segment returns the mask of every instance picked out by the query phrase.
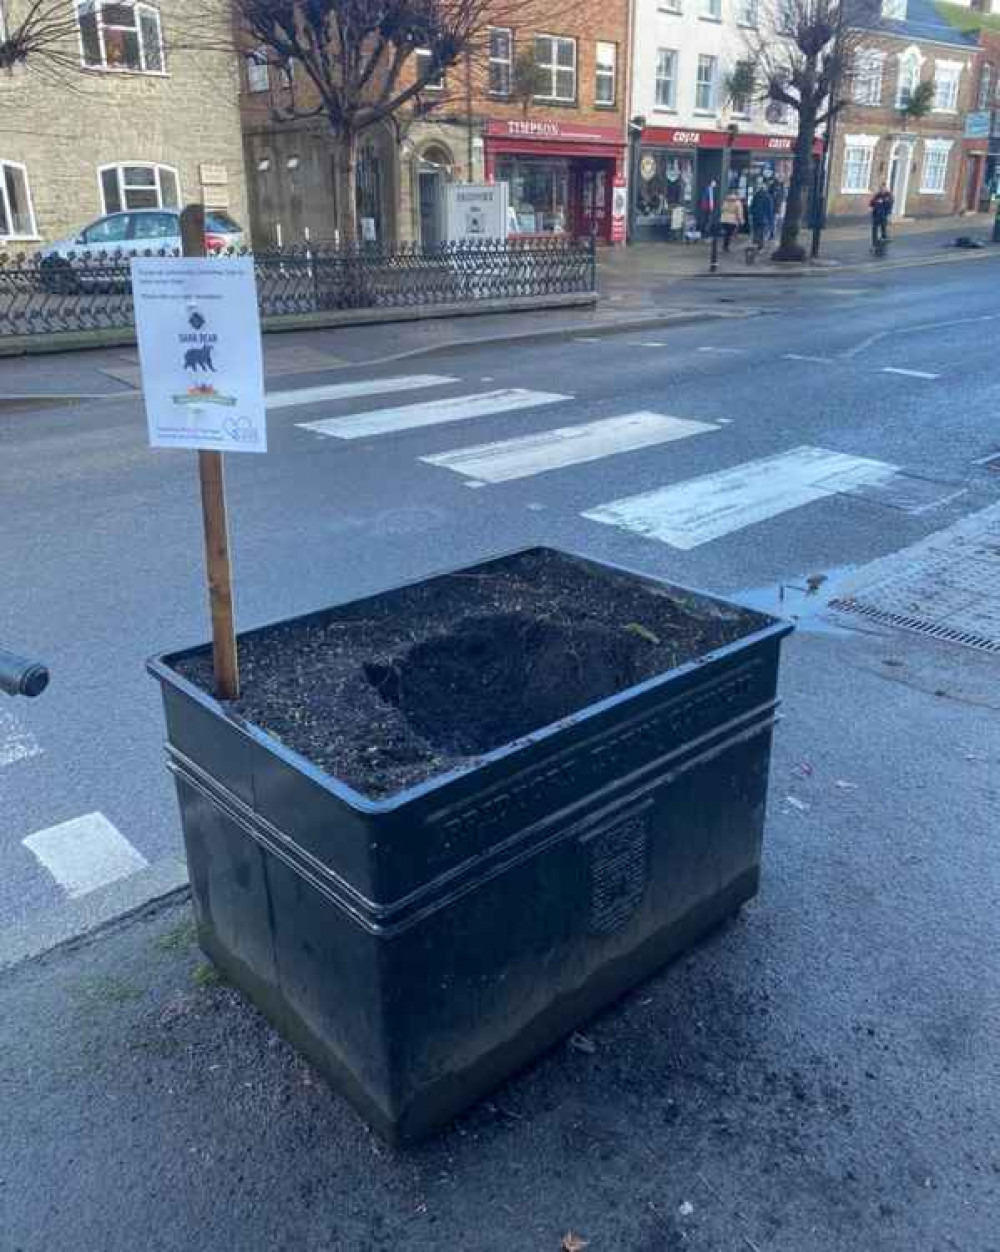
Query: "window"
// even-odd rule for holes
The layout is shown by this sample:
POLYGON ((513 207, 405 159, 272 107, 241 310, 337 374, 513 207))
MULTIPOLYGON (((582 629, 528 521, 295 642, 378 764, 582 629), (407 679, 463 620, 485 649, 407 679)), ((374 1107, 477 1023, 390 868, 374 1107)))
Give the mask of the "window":
POLYGON ((882 4, 881 9, 882 17, 888 20, 905 21, 907 17, 907 0, 882 0, 882 4))
POLYGON ((896 102, 896 107, 902 109, 907 107, 917 86, 920 82, 922 58, 916 49, 910 49, 905 53, 900 55, 897 83, 896 102))
POLYGON ((572 102, 576 101, 576 72, 577 52, 575 39, 543 35, 534 38, 535 61, 539 83, 535 98, 572 102))
POLYGON ((989 64, 984 64, 982 68, 978 92, 977 106, 980 111, 989 108, 990 100, 990 91, 992 79, 992 66, 989 64))
POLYGON ((599 105, 614 106, 616 97, 616 59, 617 47, 615 43, 599 42, 596 45, 596 60, 595 103, 599 105))
POLYGON ((798 27, 798 20, 799 12, 797 0, 778 0, 775 22, 777 32, 786 35, 794 35, 798 27))
POLYGON ((99 172, 105 214, 116 213, 126 209, 179 207, 180 202, 177 172, 170 167, 158 165, 119 165, 102 168, 99 172))
POLYGON ((933 106, 934 111, 957 112, 959 86, 962 64, 958 62, 937 61, 935 65, 935 72, 934 83, 935 88, 933 106))
POLYGON ((496 164, 496 181, 508 184, 511 222, 516 219, 516 232, 526 234, 563 234, 569 229, 573 220, 571 195, 570 162, 564 159, 542 160, 513 157, 499 157, 496 164))
POLYGON ((130 237, 135 240, 150 241, 169 239, 174 240, 178 237, 179 229, 179 220, 175 215, 164 213, 146 213, 138 214, 131 219, 132 228, 130 237))
POLYGON ((665 49, 658 49, 656 63, 655 86, 655 103, 657 108, 668 109, 672 110, 676 108, 677 65, 677 51, 665 49))
POLYGON ((858 52, 855 57, 853 76, 853 100, 857 105, 876 106, 881 103, 884 54, 876 51, 864 50, 858 52))
POLYGON ((754 65, 749 61, 737 61, 733 70, 733 79, 736 89, 731 92, 731 103, 732 111, 736 116, 746 117, 750 115, 755 74, 754 65))
POLYGON ((513 41, 511 29, 491 27, 488 32, 489 48, 489 90, 491 94, 501 96, 509 95, 511 87, 513 41))
POLYGON ((0 160, 0 240, 36 238, 37 232, 32 203, 29 190, 26 167, 22 164, 0 160))
POLYGON ((423 90, 432 91, 441 91, 444 87, 444 75, 443 70, 439 69, 434 74, 434 52, 428 48, 416 48, 415 52, 416 72, 419 78, 426 78, 423 90))
POLYGON ((702 10, 700 16, 710 20, 721 21, 721 12, 722 0, 702 0, 702 10))
POLYGON ((259 49, 247 55, 246 62, 247 90, 252 93, 259 93, 268 91, 269 85, 269 68, 266 49, 259 49))
POLYGON ((661 11, 672 13, 682 13, 682 0, 659 0, 658 7, 661 11))
POLYGON ((759 11, 758 0, 737 0, 737 17, 738 23, 742 26, 752 28, 756 28, 758 24, 759 11))
POLYGON ((715 107, 717 63, 717 57, 701 54, 698 59, 695 101, 695 109, 699 111, 713 111, 715 107))
POLYGON ((106 218, 96 223, 82 232, 80 238, 85 245, 102 245, 110 243, 120 243, 127 240, 129 231, 129 219, 127 214, 121 213, 106 218))
POLYGON ((788 107, 783 101, 769 100, 765 109, 765 118, 768 123, 774 125, 782 125, 786 123, 788 118, 788 107))
POLYGON ((862 135, 847 135, 845 139, 842 184, 842 192, 847 193, 860 194, 869 192, 875 151, 878 141, 878 136, 862 135))
POLYGON ((83 64, 90 68, 151 73, 163 73, 165 68, 159 11, 148 4, 104 3, 99 0, 78 0, 76 11, 79 28, 83 64))
POLYGON ((928 194, 943 194, 946 189, 948 162, 952 142, 947 140, 924 140, 924 156, 920 192, 928 194))

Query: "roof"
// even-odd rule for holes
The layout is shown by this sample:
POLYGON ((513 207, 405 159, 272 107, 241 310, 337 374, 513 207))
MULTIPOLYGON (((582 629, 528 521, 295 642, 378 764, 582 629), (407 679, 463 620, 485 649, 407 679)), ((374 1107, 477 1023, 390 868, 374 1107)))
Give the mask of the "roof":
POLYGON ((963 30, 951 23, 932 0, 907 0, 907 18, 901 21, 882 18, 863 24, 873 30, 913 43, 932 41, 961 48, 975 48, 979 44, 976 30, 963 30))

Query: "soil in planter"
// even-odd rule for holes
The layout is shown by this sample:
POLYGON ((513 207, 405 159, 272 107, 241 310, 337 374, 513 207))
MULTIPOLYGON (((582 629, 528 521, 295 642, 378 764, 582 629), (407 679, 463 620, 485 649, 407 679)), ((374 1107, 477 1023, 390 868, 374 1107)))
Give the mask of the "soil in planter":
MULTIPOLYGON (((381 797, 473 760, 480 755, 750 633, 766 622, 760 615, 665 589, 541 548, 240 637, 242 696, 231 708, 331 774, 371 797, 381 797)), ((209 691, 212 685, 210 653, 203 651, 176 660, 177 671, 209 691)))

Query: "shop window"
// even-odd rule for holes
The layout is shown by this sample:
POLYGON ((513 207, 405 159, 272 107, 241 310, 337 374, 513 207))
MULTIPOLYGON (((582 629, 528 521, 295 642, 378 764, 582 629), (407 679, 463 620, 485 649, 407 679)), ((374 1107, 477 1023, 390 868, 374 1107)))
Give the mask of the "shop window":
POLYGON ((667 49, 658 49, 657 54, 655 82, 655 99, 656 107, 673 110, 676 108, 677 89, 677 65, 678 55, 676 51, 667 49))
POLYGON ((37 233, 26 168, 23 164, 0 160, 0 240, 21 239, 31 239, 37 237, 37 233))
POLYGON ((716 86, 718 59, 714 56, 702 54, 698 59, 695 100, 695 110, 703 112, 715 111, 716 103, 716 86))
POLYGON ((177 173, 173 168, 161 165, 150 164, 146 165, 119 165, 103 167, 98 171, 105 214, 117 213, 124 210, 171 207, 179 207, 180 201, 177 173))
POLYGON ((722 0, 702 0, 702 10, 700 16, 709 20, 720 21, 722 13, 722 0))
POLYGON ((423 89, 429 91, 442 91, 445 85, 443 71, 436 65, 435 56, 432 50, 428 48, 419 48, 414 51, 417 77, 425 80, 423 89))
POLYGON ((952 143, 947 140, 925 140, 924 145, 924 156, 920 190, 922 194, 942 194, 946 191, 948 162, 952 143))
POLYGON ((267 50, 262 48, 250 53, 246 59, 246 68, 247 90, 251 93, 259 93, 268 91, 269 85, 269 70, 267 50))
POLYGON ((960 78, 962 67, 961 63, 956 62, 938 61, 935 66, 933 110, 940 112, 953 112, 957 111, 960 78))
POLYGON ((576 74, 577 56, 576 39, 544 35, 537 35, 534 40, 535 61, 539 82, 534 98, 572 103, 576 102, 576 74))
POLYGON ((847 136, 845 142, 842 184, 842 192, 852 194, 869 193, 876 145, 878 141, 876 136, 847 136))
POLYGON ((853 99, 856 104, 867 106, 877 106, 881 103, 884 53, 870 50, 862 50, 855 54, 853 73, 853 99))
POLYGON ((497 161, 496 180, 508 184, 512 225, 515 218, 517 232, 527 234, 543 233, 561 234, 569 231, 571 226, 569 190, 569 161, 513 158, 503 158, 497 161))
POLYGON ((977 106, 980 111, 989 108, 990 102, 990 92, 992 80, 992 66, 989 64, 984 64, 981 71, 978 92, 977 106))
POLYGON ((693 156, 686 156, 645 148, 640 155, 639 168, 639 185, 636 203, 637 224, 643 226, 655 226, 679 232, 683 229, 685 213, 694 208, 695 165, 693 156))
POLYGON ((489 90, 492 95, 505 96, 510 94, 511 86, 513 51, 513 35, 511 29, 491 27, 488 32, 489 46, 489 90))
POLYGON ((89 68, 162 74, 165 68, 160 17, 157 8, 147 4, 103 3, 98 0, 78 0, 76 11, 83 64, 89 68))
POLYGON ((599 105, 614 106, 616 97, 616 60, 617 48, 616 44, 607 42, 597 42, 596 47, 595 78, 595 103, 599 105))

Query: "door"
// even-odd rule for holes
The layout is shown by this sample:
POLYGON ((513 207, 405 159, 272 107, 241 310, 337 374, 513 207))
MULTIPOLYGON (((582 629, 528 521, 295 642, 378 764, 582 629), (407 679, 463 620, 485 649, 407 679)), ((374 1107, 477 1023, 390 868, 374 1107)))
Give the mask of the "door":
POLYGON ((442 242, 443 190, 443 176, 439 170, 420 170, 419 178, 420 241, 425 249, 436 247, 442 242))
POLYGON ((587 166, 581 170, 579 200, 578 233, 584 236, 594 235, 603 240, 610 240, 611 208, 611 181, 607 168, 587 166))
POLYGON ((978 207, 980 180, 980 165, 982 158, 978 156, 970 156, 967 160, 964 204, 964 208, 970 212, 976 212, 978 207))
POLYGON ((888 184, 893 197, 893 215, 897 217, 905 216, 910 170, 912 159, 912 145, 908 142, 897 140, 893 146, 890 159, 888 184))

